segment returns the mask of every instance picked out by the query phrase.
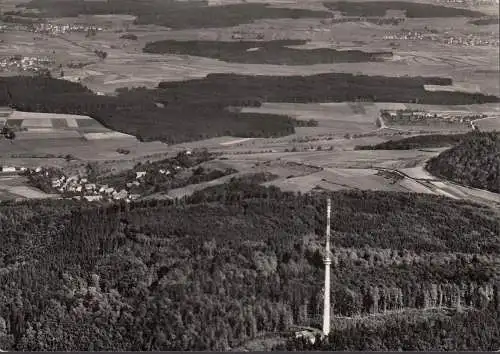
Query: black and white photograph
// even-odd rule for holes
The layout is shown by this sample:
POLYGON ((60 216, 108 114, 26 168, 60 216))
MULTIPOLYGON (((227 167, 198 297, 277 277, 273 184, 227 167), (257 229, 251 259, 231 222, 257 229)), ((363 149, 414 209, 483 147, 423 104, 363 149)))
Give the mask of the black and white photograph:
POLYGON ((423 351, 500 351, 500 107, 499 0, 0 0, 0 352, 156 352, 351 351, 364 352, 423 351))

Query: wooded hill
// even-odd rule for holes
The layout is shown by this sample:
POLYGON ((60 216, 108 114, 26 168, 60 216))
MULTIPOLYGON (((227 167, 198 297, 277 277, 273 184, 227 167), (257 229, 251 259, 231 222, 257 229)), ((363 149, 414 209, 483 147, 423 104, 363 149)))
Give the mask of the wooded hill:
POLYGON ((428 148, 435 148, 453 146, 459 143, 473 133, 469 133, 467 134, 427 134, 408 137, 395 140, 391 140, 374 145, 364 145, 356 146, 354 150, 404 150, 428 148))
MULTIPOLYGON (((198 193, 175 202, 153 200, 148 202, 102 205, 59 200, 0 204, 0 349, 9 350, 223 350, 235 347, 259 334, 286 330, 292 324, 315 325, 322 310, 321 290, 323 277, 322 247, 325 224, 325 195, 296 195, 236 180, 198 193)), ((453 340, 461 341, 461 349, 498 349, 499 273, 500 234, 498 218, 487 208, 437 196, 400 193, 349 191, 331 193, 334 212, 332 218, 334 261, 332 269, 333 313, 337 316, 380 314, 379 325, 368 330, 334 319, 334 327, 343 330, 344 342, 334 336, 333 348, 380 349, 419 348, 446 349, 453 340), (391 321, 383 311, 401 311, 405 322, 391 321), (443 307, 466 309, 464 314, 447 314, 443 307), (422 324, 412 324, 417 316, 422 324), (427 309, 438 307, 438 314, 427 309)))
POLYGON ((500 193, 500 132, 477 132, 470 134, 459 144, 450 149, 445 151, 428 162, 427 169, 434 175, 452 180, 462 184, 477 188, 485 189, 493 192, 500 193))

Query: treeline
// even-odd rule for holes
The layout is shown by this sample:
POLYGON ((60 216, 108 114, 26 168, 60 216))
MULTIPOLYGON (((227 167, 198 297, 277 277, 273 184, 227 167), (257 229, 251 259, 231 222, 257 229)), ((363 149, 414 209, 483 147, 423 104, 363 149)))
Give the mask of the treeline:
POLYGON ((430 77, 393 77, 358 75, 339 73, 329 73, 306 76, 258 76, 227 74, 209 74, 206 78, 177 82, 161 82, 158 86, 161 90, 156 91, 159 100, 165 100, 169 102, 179 102, 191 100, 194 95, 200 100, 213 100, 215 91, 220 99, 235 100, 242 100, 244 96, 249 102, 295 102, 300 103, 362 101, 387 102, 416 102, 424 104, 464 104, 494 102, 500 102, 499 97, 461 92, 426 92, 423 86, 428 84, 441 85, 449 85, 453 82, 450 78, 430 77))
POLYGON ((475 132, 468 135, 461 143, 450 149, 445 151, 438 156, 430 160, 426 168, 434 175, 476 188, 485 189, 493 192, 500 193, 500 132, 475 132))
POLYGON ((385 16, 387 10, 399 10, 405 12, 407 18, 425 18, 448 17, 485 17, 484 13, 467 9, 456 8, 452 7, 422 3, 399 1, 380 1, 358 2, 351 2, 339 1, 337 2, 324 2, 325 7, 334 11, 339 11, 346 16, 365 16, 363 17, 377 16, 381 17, 385 16))
POLYGON ((469 21, 468 23, 473 24, 477 26, 481 26, 494 25, 494 24, 499 25, 500 21, 499 17, 483 17, 485 18, 474 19, 469 21))
MULTIPOLYGON (((3 350, 227 350, 266 332, 285 331, 293 325, 315 325, 322 310, 321 290, 323 275, 322 252, 325 208, 324 196, 298 195, 237 180, 196 193, 192 196, 174 201, 149 201, 118 204, 98 204, 67 201, 32 201, 0 204, 0 324, 0 340, 3 350)), ((332 271, 333 311, 335 315, 369 314, 380 313, 380 327, 362 333, 368 349, 379 348, 379 338, 386 339, 393 325, 385 324, 383 312, 395 309, 421 312, 432 306, 461 307, 496 314, 500 297, 497 269, 500 246, 498 219, 486 208, 435 196, 398 193, 346 191, 331 193, 334 213, 332 217, 334 260, 332 271)), ((460 335, 466 343, 465 349, 492 348, 496 338, 482 333, 492 328, 489 321, 475 331, 466 326, 460 335)), ((433 346, 440 338, 440 332, 407 337, 405 330, 393 333, 394 342, 403 342, 410 346, 433 346)), ((346 332, 346 341, 361 342, 359 338, 346 332)), ((460 326, 460 318, 450 317, 451 325, 460 326)))
POLYGON ((428 92, 423 88, 423 84, 450 85, 451 79, 435 77, 390 77, 343 74, 323 74, 308 76, 249 76, 230 74, 210 74, 205 78, 179 82, 161 82, 156 89, 120 89, 116 97, 96 95, 80 84, 44 77, 16 77, 0 78, 0 105, 10 105, 23 111, 89 115, 108 128, 133 135, 143 140, 159 140, 171 143, 176 143, 227 135, 242 137, 276 137, 294 133, 294 127, 304 124, 286 116, 255 113, 245 113, 229 107, 260 106, 262 102, 294 102, 301 103, 359 101, 393 102, 458 105, 500 101, 499 97, 459 92, 428 92))
POLYGON ((374 145, 363 145, 355 146, 355 150, 406 150, 428 148, 437 148, 457 145, 463 140, 464 140, 474 133, 469 133, 465 134, 430 134, 413 136, 395 140, 391 140, 374 145))
POLYGON ((307 41, 301 40, 251 41, 225 42, 217 41, 189 41, 161 40, 163 41, 149 42, 143 49, 145 53, 186 55, 205 57, 231 62, 251 64, 296 65, 309 65, 330 63, 351 62, 362 62, 383 61, 385 57, 392 57, 392 52, 375 52, 371 53, 358 50, 338 50, 326 48, 311 49, 307 50, 289 48, 288 46, 306 45, 307 41))
POLYGON ((176 29, 233 27, 242 24, 252 23, 254 20, 280 18, 326 18, 331 17, 331 13, 324 11, 271 7, 266 4, 236 4, 220 6, 208 6, 207 1, 200 1, 150 0, 146 1, 128 0, 89 1, 81 0, 70 1, 62 0, 32 0, 27 4, 21 4, 25 8, 41 10, 40 16, 47 17, 75 17, 79 15, 91 15, 124 14, 136 16, 135 24, 144 25, 152 24, 176 29))

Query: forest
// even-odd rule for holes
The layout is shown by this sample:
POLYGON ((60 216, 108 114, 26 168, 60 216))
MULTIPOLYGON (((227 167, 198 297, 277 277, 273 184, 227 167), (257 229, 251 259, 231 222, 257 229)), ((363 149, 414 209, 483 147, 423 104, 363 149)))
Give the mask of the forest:
POLYGON ((328 18, 333 16, 328 12, 275 7, 271 7, 266 4, 250 3, 234 4, 222 6, 208 6, 207 1, 145 0, 147 1, 128 0, 89 1, 81 0, 70 1, 63 0, 32 0, 27 4, 21 4, 17 6, 40 10, 40 17, 73 17, 86 14, 102 15, 113 14, 124 14, 136 16, 135 24, 144 25, 157 25, 177 29, 224 27, 230 27, 250 23, 258 19, 290 18, 294 19, 303 18, 328 18))
POLYGON ((385 16, 387 10, 396 10, 405 11, 406 17, 411 18, 462 17, 472 17, 474 18, 486 16, 481 12, 467 9, 423 3, 399 1, 367 1, 353 2, 339 1, 337 2, 324 2, 325 7, 333 11, 339 11, 345 16, 377 16, 381 17, 385 16))
POLYGON ((485 189, 493 192, 500 193, 500 132, 475 132, 468 135, 457 145, 450 149, 443 152, 439 155, 428 162, 427 169, 433 174, 440 177, 452 180, 458 183, 481 189, 485 189))
POLYGON ((424 89, 423 84, 451 85, 452 79, 435 77, 393 77, 357 75, 337 73, 306 76, 250 76, 231 74, 209 74, 206 78, 177 82, 161 82, 156 89, 137 88, 133 89, 120 89, 117 96, 98 96, 80 84, 46 77, 29 77, 21 76, 0 78, 0 105, 9 105, 23 111, 89 115, 106 127, 135 136, 144 141, 159 140, 169 143, 177 143, 227 135, 242 137, 277 137, 294 133, 294 127, 305 124, 287 116, 255 113, 243 113, 234 107, 259 106, 264 102, 298 102, 296 103, 363 101, 458 105, 493 102, 499 102, 500 98, 476 93, 452 92, 429 92, 424 89))
POLYGON ((406 150, 428 148, 436 148, 454 146, 474 133, 467 133, 465 134, 427 134, 408 137, 395 140, 391 140, 374 145, 364 145, 356 146, 354 150, 406 150))
MULTIPOLYGON (((2 350, 97 350, 228 350, 264 333, 283 333, 293 325, 317 325, 322 308, 321 292, 323 275, 322 249, 325 224, 325 195, 295 194, 251 183, 247 180, 235 179, 176 201, 148 201, 114 204, 91 203, 62 200, 7 202, 0 204, 0 346, 2 350)), ((459 341, 462 350, 498 349, 500 299, 499 266, 500 238, 498 217, 489 208, 433 195, 363 191, 331 192, 333 254, 332 277, 332 335, 322 348, 386 349, 451 348, 459 341), (362 325, 350 316, 377 315, 362 325)))
POLYGON ((147 43, 143 49, 145 53, 188 55, 212 58, 228 62, 251 64, 296 65, 308 65, 347 62, 360 62, 383 61, 384 57, 392 57, 392 52, 375 52, 371 53, 358 50, 338 50, 326 48, 320 48, 308 50, 289 48, 289 46, 305 45, 308 41, 302 40, 247 41, 228 42, 214 41, 190 41, 162 40, 147 43))

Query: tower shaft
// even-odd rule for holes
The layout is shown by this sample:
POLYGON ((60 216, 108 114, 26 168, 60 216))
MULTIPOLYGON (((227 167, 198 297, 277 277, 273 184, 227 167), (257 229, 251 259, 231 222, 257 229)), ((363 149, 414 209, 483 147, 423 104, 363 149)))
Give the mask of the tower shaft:
POLYGON ((331 205, 331 201, 329 197, 327 200, 327 214, 326 233, 325 256, 324 260, 325 268, 325 273, 324 296, 324 303, 323 326, 323 334, 327 337, 330 331, 330 267, 331 263, 330 252, 330 223, 331 205))

